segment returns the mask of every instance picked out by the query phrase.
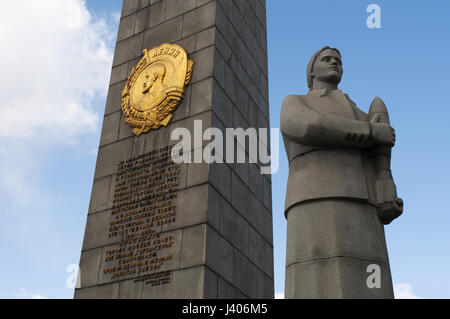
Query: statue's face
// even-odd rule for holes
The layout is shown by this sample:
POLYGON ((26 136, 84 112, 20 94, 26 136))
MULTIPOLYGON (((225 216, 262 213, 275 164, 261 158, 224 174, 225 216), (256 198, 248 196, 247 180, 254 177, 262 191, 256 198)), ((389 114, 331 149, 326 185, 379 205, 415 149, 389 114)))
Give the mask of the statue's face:
POLYGON ((339 84, 341 80, 343 72, 342 62, 340 57, 338 53, 334 50, 327 49, 322 52, 317 58, 314 64, 313 68, 312 75, 315 79, 323 82, 339 84))

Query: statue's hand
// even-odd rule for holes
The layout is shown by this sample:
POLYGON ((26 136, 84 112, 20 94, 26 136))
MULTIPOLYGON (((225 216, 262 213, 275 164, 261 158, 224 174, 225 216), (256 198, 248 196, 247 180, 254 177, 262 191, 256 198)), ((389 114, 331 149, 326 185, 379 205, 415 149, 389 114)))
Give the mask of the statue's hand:
POLYGON ((384 225, 388 225, 389 224, 395 219, 399 217, 403 212, 403 201, 401 198, 397 198, 393 201, 386 202, 380 205, 378 205, 378 214, 381 221, 384 225))
POLYGON ((379 116, 375 116, 370 123, 371 129, 371 136, 372 140, 375 145, 384 146, 388 146, 393 147, 395 144, 396 136, 395 131, 390 125, 383 123, 379 123, 379 116))

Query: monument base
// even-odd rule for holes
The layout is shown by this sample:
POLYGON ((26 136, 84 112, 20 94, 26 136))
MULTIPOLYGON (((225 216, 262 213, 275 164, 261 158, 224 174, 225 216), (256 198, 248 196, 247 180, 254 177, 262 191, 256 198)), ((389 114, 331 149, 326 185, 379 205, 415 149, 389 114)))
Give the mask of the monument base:
POLYGON ((394 298, 391 276, 383 226, 378 217, 376 208, 369 204, 348 200, 329 199, 304 203, 294 207, 288 212, 286 286, 286 298, 315 298, 372 299, 381 298, 390 299, 394 298), (373 267, 379 268, 379 282, 377 286, 372 288, 372 276, 375 281, 378 274, 373 272, 373 267))

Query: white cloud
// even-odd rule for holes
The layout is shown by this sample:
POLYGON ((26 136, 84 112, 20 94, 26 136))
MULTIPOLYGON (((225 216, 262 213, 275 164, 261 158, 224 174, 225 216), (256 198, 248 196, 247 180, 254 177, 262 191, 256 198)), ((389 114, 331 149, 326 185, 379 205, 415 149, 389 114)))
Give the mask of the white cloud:
POLYGON ((3 200, 2 213, 11 215, 26 206, 43 207, 46 202, 53 200, 55 194, 45 194, 43 179, 39 181, 41 162, 47 160, 45 153, 51 151, 53 146, 63 143, 76 143, 83 134, 94 132, 99 128, 99 112, 103 113, 104 104, 99 105, 98 112, 91 106, 95 98, 104 97, 107 90, 112 59, 112 52, 117 26, 117 18, 112 15, 105 20, 94 18, 87 9, 85 0, 23 0, 3 2, 0 12, 0 34, 2 46, 0 50, 0 61, 2 96, 0 103, 0 200, 3 200))
POLYGON ((39 294, 35 294, 30 292, 27 290, 23 288, 22 288, 19 293, 15 294, 15 298, 18 299, 48 299, 48 298, 43 296, 39 294))
POLYGON ((275 299, 286 299, 284 297, 284 293, 282 292, 278 293, 275 294, 275 299))
POLYGON ((115 12, 111 14, 112 19, 113 19, 116 24, 119 24, 121 16, 121 12, 115 12))
POLYGON ((99 94, 105 94, 109 77, 112 58, 111 42, 115 34, 105 20, 95 20, 88 11, 84 0, 24 0, 3 2, 0 14, 0 37, 3 43, 0 55, 2 98, 0 104, 0 138, 24 138, 51 133, 58 141, 71 142, 80 134, 96 131, 99 125, 99 117, 92 107, 92 99, 99 94))
POLYGON ((398 283, 394 285, 394 294, 396 299, 422 299, 422 298, 415 295, 413 291, 412 285, 407 283, 398 283))

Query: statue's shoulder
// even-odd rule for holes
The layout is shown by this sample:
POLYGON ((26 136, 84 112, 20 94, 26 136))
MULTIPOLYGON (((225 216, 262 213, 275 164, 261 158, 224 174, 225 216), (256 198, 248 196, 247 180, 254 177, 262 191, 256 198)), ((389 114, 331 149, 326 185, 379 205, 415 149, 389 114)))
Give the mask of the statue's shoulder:
POLYGON ((307 104, 306 99, 306 95, 288 95, 284 100, 282 104, 282 107, 301 106, 306 106, 307 104))

